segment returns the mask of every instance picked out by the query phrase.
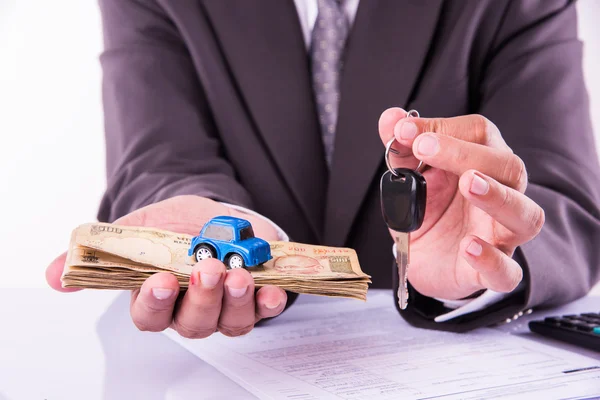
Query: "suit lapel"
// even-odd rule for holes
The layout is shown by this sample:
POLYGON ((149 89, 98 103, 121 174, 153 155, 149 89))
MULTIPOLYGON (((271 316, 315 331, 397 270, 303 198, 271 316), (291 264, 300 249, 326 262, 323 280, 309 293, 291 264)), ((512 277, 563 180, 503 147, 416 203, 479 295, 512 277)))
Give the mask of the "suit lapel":
POLYGON ((293 1, 273 0, 250 1, 246 0, 215 1, 204 1, 205 9, 210 19, 241 95, 274 161, 317 237, 322 237, 323 214, 328 173, 313 99, 308 56, 297 14, 293 1))
POLYGON ((341 84, 341 96, 333 162, 328 190, 325 223, 325 243, 332 245, 343 245, 362 202, 374 179, 383 161, 384 147, 380 140, 377 127, 380 114, 387 108, 394 106, 407 107, 414 84, 417 80, 428 51, 441 8, 442 0, 417 1, 383 0, 361 0, 353 27, 348 38, 341 84))

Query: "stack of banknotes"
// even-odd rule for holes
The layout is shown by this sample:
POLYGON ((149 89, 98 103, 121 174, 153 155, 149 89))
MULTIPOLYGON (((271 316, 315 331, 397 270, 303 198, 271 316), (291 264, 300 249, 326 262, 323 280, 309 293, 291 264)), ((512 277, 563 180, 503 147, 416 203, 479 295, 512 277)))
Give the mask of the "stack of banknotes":
MULTIPOLYGON (((178 278, 182 290, 187 287, 194 262, 194 257, 188 255, 192 236, 146 227, 123 226, 101 223, 91 223, 79 226, 72 233, 62 280, 63 287, 103 289, 137 289, 152 273, 168 271, 178 278)), ((246 268, 253 276, 256 286, 275 285, 291 292, 337 297, 344 297, 365 300, 370 277, 361 270, 356 253, 353 249, 328 247, 287 242, 270 242, 272 259, 261 265, 246 268)))

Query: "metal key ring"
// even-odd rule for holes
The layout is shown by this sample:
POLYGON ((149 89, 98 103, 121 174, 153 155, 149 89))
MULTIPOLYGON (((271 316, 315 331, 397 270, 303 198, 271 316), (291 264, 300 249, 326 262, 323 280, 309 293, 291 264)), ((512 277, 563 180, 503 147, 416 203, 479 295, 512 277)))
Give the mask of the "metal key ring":
MULTIPOLYGON (((391 165, 389 158, 389 154, 390 152, 397 155, 400 153, 391 147, 395 140, 395 138, 393 138, 386 144, 385 155, 384 154, 386 165, 388 169, 393 175, 397 177, 399 176, 395 171, 391 165)), ((412 117, 419 118, 420 116, 417 110, 412 109, 407 113, 407 117, 412 117)), ((421 160, 416 169, 417 172, 421 173, 425 170, 426 166, 421 160)))
MULTIPOLYGON (((420 118, 420 115, 418 111, 413 109, 409 111, 408 112, 406 117, 409 117, 420 118)), ((398 151, 392 148, 391 147, 389 151, 394 154, 398 155, 399 153, 398 151)))

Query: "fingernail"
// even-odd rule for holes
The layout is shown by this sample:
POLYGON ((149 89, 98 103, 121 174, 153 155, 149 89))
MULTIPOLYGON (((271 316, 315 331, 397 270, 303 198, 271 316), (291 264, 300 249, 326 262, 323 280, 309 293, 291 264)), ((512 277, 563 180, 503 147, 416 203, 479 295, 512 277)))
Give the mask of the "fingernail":
POLYGON ((156 288, 152 288, 152 293, 155 298, 159 300, 164 300, 168 299, 174 295, 175 291, 175 290, 170 289, 156 288))
POLYGON ((200 272, 201 281, 203 287, 210 289, 214 288, 219 283, 221 276, 220 274, 211 274, 204 272, 200 272))
POLYGON ((279 308, 280 302, 275 303, 277 304, 273 304, 265 303, 265 307, 269 309, 276 309, 278 306, 279 308))
POLYGON ((439 146, 437 138, 433 136, 429 135, 421 135, 417 149, 420 154, 426 156, 432 156, 436 154, 439 150, 439 146))
POLYGON ((467 246, 466 251, 473 256, 480 256, 482 253, 482 246, 474 240, 472 240, 470 244, 467 246))
POLYGON ((246 293, 248 286, 241 288, 236 288, 228 287, 228 290, 231 296, 235 298, 239 298, 243 296, 246 293))
POLYGON ((417 132, 417 127, 414 123, 410 122, 403 121, 400 126, 399 132, 400 138, 404 139, 405 140, 410 140, 414 138, 416 136, 417 132))
POLYGON ((470 192, 477 195, 485 195, 488 191, 489 190, 489 186, 488 182, 476 174, 474 174, 471 184, 470 188, 470 192))

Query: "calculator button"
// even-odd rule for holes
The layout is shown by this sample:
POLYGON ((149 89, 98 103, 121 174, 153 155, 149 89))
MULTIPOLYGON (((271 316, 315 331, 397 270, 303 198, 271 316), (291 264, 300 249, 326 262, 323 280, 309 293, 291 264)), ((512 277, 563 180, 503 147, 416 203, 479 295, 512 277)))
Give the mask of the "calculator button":
POLYGON ((582 331, 588 332, 592 332, 596 326, 597 325, 585 323, 577 323, 575 326, 576 329, 582 331))
POLYGON ((546 317, 544 320, 544 322, 549 323, 554 325, 558 325, 560 322, 560 317, 546 317))
POLYGON ((564 318, 560 320, 560 325, 564 327, 573 328, 575 325, 574 321, 573 321, 569 319, 564 319, 564 318))
POLYGON ((600 335, 600 326, 598 326, 594 328, 592 332, 593 333, 599 335, 600 335))
POLYGON ((600 318, 600 313, 585 313, 581 314, 581 316, 586 317, 600 318))

